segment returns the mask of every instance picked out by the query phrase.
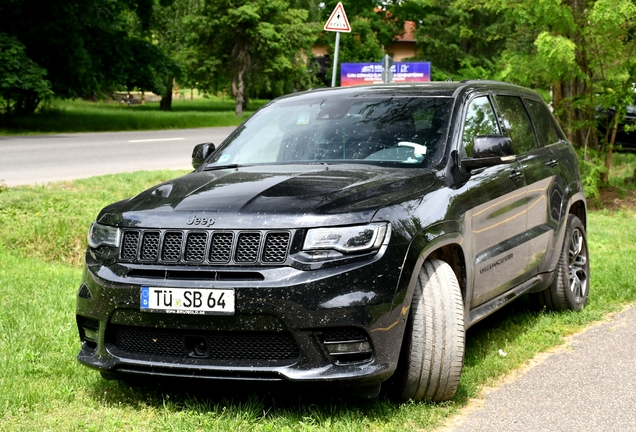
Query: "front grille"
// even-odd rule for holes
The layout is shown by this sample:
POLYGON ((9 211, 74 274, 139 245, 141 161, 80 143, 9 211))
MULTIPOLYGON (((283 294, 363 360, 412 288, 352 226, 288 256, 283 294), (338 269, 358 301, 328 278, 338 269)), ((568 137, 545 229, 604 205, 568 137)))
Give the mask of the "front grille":
POLYGON ((212 240, 209 257, 209 261, 215 263, 226 263, 230 260, 234 236, 233 233, 214 233, 212 236, 212 240))
POLYGON ((283 264, 287 261, 292 236, 292 232, 284 231, 229 231, 209 230, 203 231, 126 229, 124 233, 120 251, 120 259, 125 262, 140 263, 185 264, 235 264, 242 265, 283 264))
POLYGON ((121 258, 125 260, 134 260, 137 256, 137 248, 138 246, 140 233, 137 231, 129 231, 124 234, 121 249, 121 258))
POLYGON ((287 246, 289 243, 289 233, 273 233, 268 236, 268 242, 266 242, 263 255, 263 262, 272 263, 280 263, 285 261, 287 252, 287 246))
POLYGON ((144 234, 142 245, 141 254, 141 260, 148 261, 153 261, 157 259, 158 255, 158 250, 160 237, 160 233, 156 232, 148 232, 144 234))
POLYGON ((258 254, 259 246, 261 237, 260 233, 241 233, 239 237, 235 259, 238 262, 250 263, 256 261, 258 254))
POLYGON ((296 360, 299 356, 299 350, 294 338, 289 332, 265 332, 253 331, 249 332, 235 331, 211 331, 155 328, 117 325, 111 325, 108 330, 107 340, 122 354, 146 355, 179 358, 187 358, 192 357, 188 343, 188 339, 205 340, 208 349, 203 358, 226 361, 237 360, 296 360))
POLYGON ((323 341, 326 342, 335 342, 333 341, 343 342, 365 340, 369 339, 368 338, 367 334, 363 329, 356 327, 342 327, 338 328, 329 328, 325 329, 321 332, 323 336, 323 341))
POLYGON ((189 233, 186 241, 185 260, 191 262, 202 262, 205 258, 205 252, 207 237, 207 233, 189 233))
POLYGON ((96 331, 99 329, 99 321, 95 319, 82 316, 78 315, 79 316, 76 316, 77 323, 79 328, 85 328, 96 331))
POLYGON ((167 232, 164 237, 162 252, 162 261, 167 262, 177 262, 181 256, 181 248, 183 233, 179 232, 167 232))

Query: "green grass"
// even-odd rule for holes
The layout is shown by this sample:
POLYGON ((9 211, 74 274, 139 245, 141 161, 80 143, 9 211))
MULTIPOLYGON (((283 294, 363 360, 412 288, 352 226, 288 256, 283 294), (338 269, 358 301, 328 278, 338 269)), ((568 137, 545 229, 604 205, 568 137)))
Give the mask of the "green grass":
POLYGON ((612 170, 610 178, 610 185, 614 187, 627 188, 632 189, 636 188, 636 185, 633 181, 626 185, 625 183, 625 179, 634 177, 636 165, 636 152, 615 152, 612 156, 612 170))
POLYGON ((331 397, 266 388, 222 389, 209 383, 199 383, 197 387, 174 387, 164 384, 131 385, 103 380, 98 373, 78 364, 75 359, 79 346, 74 314, 74 300, 81 278, 81 259, 86 244, 85 235, 89 224, 103 205, 136 193, 156 183, 184 173, 176 170, 115 175, 32 187, 0 188, 0 361, 0 431, 29 430, 171 430, 338 431, 431 430, 479 394, 484 385, 492 385, 539 353, 562 343, 566 336, 636 300, 636 211, 594 211, 589 216, 589 243, 591 258, 592 286, 588 307, 581 313, 553 313, 535 310, 523 298, 468 330, 465 366, 458 394, 452 402, 437 405, 424 403, 397 403, 383 398, 367 401, 335 396, 331 397), (504 357, 498 354, 499 348, 508 354, 504 357))
POLYGON ((22 116, 5 119, 4 123, 0 123, 0 135, 89 132, 200 128, 204 127, 235 126, 239 124, 267 101, 261 100, 252 101, 241 119, 234 115, 234 100, 211 97, 210 98, 182 99, 174 100, 172 112, 160 111, 158 102, 150 102, 144 105, 121 105, 115 102, 89 102, 81 100, 69 101, 54 100, 46 109, 29 116, 22 116))

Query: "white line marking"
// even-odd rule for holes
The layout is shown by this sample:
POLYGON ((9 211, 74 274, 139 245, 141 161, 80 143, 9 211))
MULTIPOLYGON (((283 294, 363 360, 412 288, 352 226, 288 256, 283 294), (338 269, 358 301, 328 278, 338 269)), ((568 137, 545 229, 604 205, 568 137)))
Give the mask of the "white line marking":
POLYGON ((127 142, 131 143, 144 142, 163 141, 174 141, 183 140, 186 138, 165 138, 163 139, 150 139, 134 140, 130 140, 127 142))

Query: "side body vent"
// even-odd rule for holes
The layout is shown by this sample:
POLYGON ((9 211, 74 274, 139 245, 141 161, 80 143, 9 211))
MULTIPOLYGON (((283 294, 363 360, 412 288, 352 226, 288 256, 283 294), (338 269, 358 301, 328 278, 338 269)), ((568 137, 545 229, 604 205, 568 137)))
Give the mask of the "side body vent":
POLYGON ((78 297, 85 299, 90 300, 92 299, 92 295, 90 291, 86 285, 82 283, 78 291, 78 297))

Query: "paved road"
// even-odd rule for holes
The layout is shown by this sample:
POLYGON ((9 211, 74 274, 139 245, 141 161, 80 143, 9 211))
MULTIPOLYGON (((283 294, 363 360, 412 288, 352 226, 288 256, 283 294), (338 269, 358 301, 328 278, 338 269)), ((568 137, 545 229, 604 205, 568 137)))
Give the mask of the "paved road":
POLYGON ((29 136, 0 136, 0 180, 9 186, 82 178, 98 175, 142 170, 165 169, 184 169, 191 168, 191 155, 194 145, 203 142, 211 142, 218 144, 233 131, 234 127, 133 132, 87 133, 29 136))
POLYGON ((632 307, 614 317, 611 321, 595 327, 574 337, 566 349, 554 354, 519 378, 504 385, 486 396, 485 405, 456 420, 464 422, 457 427, 450 426, 444 430, 459 432, 494 431, 521 431, 525 432, 544 431, 610 432, 615 431, 636 431, 636 307, 632 307))

